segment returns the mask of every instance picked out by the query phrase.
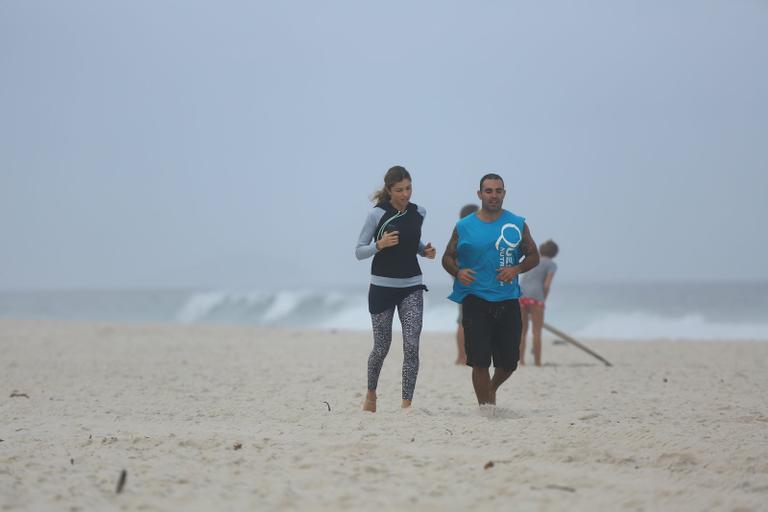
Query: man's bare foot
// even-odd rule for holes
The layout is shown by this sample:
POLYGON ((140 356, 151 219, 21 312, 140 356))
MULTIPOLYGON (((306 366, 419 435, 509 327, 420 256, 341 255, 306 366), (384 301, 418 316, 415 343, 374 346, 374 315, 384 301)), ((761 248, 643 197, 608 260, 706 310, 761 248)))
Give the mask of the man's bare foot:
POLYGON ((369 391, 366 395, 362 408, 363 411, 376 412, 376 401, 377 397, 369 391))
POLYGON ((401 408, 403 408, 403 409, 411 407, 412 401, 410 400, 403 399, 402 401, 401 408))
POLYGON ((494 417, 496 414, 496 406, 492 404, 480 404, 479 407, 480 414, 485 417, 494 417))
POLYGON ((488 403, 492 405, 496 405, 496 391, 495 389, 491 389, 488 394, 489 396, 489 401, 488 403))

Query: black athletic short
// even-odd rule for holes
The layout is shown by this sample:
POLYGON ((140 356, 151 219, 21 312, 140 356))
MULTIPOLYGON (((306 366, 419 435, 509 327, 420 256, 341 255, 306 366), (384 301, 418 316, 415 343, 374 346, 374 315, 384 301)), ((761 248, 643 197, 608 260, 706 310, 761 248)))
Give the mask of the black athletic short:
POLYGON ((473 295, 467 295, 462 304, 464 335, 468 366, 488 368, 493 363, 494 367, 500 367, 506 370, 514 371, 518 365, 521 331, 521 321, 519 301, 515 299, 498 302, 490 302, 473 295))

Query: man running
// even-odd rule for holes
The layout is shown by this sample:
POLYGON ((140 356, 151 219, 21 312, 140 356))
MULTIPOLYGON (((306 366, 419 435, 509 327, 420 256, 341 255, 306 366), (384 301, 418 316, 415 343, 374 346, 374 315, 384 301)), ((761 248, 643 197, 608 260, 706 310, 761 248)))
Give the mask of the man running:
POLYGON ((495 404, 497 388, 517 369, 521 329, 518 275, 535 267, 539 261, 539 254, 524 218, 502 208, 506 192, 502 178, 496 174, 487 174, 481 178, 477 194, 482 204, 479 211, 458 221, 442 259, 442 264, 446 271, 454 277, 453 293, 448 298, 461 304, 468 366, 472 366, 472 382, 479 405, 495 404), (492 379, 488 370, 493 360, 494 373, 492 379))

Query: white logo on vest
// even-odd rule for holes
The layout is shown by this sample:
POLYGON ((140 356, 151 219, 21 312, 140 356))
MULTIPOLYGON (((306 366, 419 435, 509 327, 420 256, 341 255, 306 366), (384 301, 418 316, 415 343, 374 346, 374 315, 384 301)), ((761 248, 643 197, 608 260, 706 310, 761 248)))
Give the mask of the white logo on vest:
POLYGON ((522 239, 522 234, 519 229, 516 225, 511 223, 506 223, 501 229, 500 235, 496 242, 495 246, 498 251, 501 242, 504 241, 508 247, 513 249, 517 247, 522 239), (508 228, 513 228, 517 233, 518 237, 517 242, 513 243, 506 239, 504 235, 504 231, 508 228))
MULTIPOLYGON (((519 228, 514 223, 507 223, 502 226, 499 237, 496 242, 495 246, 497 251, 499 251, 499 268, 515 265, 517 263, 517 259, 515 255, 515 250, 522 240, 522 234, 519 228), (517 238, 514 243, 509 241, 505 236, 505 230, 508 228, 512 228, 517 234, 517 238), (499 249, 500 247, 502 240, 508 247, 499 249)), ((500 286, 505 286, 506 282, 498 281, 500 286)), ((512 281, 516 282, 517 278, 512 281)))

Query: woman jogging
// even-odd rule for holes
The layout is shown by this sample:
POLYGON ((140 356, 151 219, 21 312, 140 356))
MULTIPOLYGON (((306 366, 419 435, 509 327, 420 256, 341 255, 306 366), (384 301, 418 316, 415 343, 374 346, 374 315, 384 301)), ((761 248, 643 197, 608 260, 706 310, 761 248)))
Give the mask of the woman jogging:
POLYGON ((374 194, 375 205, 368 215, 359 237, 355 256, 360 260, 373 256, 369 294, 369 311, 372 319, 373 347, 368 359, 367 382, 367 391, 362 410, 376 412, 377 387, 379 376, 392 339, 392 324, 396 308, 403 329, 404 356, 402 372, 402 408, 411 407, 419 365, 419 341, 422 327, 424 283, 416 254, 432 259, 436 257, 436 250, 430 244, 421 242, 421 229, 426 213, 425 209, 410 202, 412 191, 412 182, 410 174, 404 167, 396 166, 389 169, 384 177, 384 187, 374 194))

